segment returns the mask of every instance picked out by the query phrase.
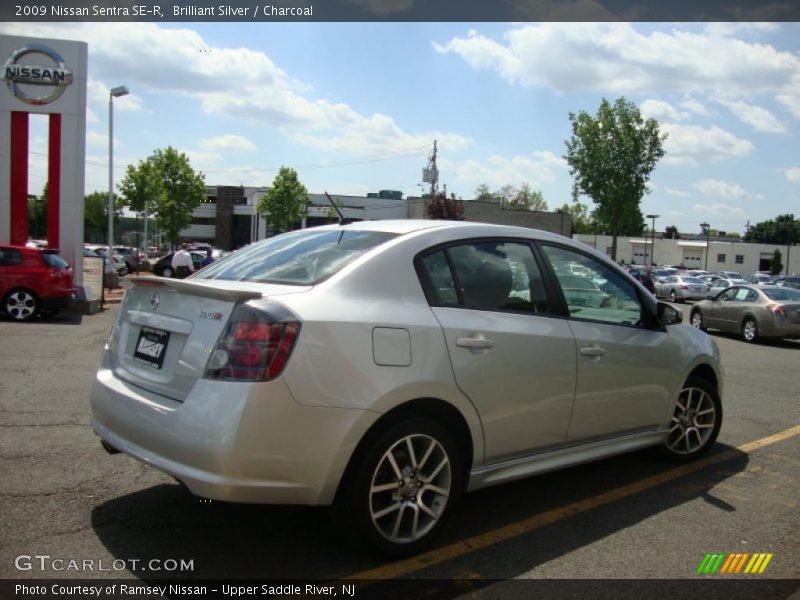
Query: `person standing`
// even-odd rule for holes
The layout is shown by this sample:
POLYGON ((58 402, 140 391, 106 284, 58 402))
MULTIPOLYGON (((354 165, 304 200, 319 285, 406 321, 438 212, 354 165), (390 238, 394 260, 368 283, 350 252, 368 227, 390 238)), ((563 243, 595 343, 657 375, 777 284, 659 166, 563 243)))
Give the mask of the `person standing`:
POLYGON ((208 266, 208 265, 213 263, 215 260, 212 255, 213 251, 212 248, 208 247, 206 251, 206 256, 202 261, 201 263, 202 267, 208 266))
POLYGON ((188 245, 184 242, 174 254, 171 262, 174 275, 175 278, 183 279, 189 276, 193 271, 193 263, 191 254, 188 251, 188 245))

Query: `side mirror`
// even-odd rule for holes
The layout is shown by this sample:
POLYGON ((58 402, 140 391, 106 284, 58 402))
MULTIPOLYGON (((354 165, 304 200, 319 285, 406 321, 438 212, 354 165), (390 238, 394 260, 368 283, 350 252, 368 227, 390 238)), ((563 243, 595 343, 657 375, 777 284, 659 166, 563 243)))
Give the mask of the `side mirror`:
POLYGON ((683 322, 682 321, 682 311, 664 302, 658 302, 657 307, 657 316, 661 325, 667 326, 683 322))

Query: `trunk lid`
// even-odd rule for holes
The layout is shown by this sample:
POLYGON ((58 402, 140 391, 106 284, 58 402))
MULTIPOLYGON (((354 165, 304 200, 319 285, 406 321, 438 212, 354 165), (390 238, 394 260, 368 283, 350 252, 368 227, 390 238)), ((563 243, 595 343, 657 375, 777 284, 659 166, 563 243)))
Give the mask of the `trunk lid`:
POLYGON ((237 303, 264 297, 275 297, 308 291, 311 287, 202 280, 182 280, 151 277, 131 277, 132 286, 126 293, 111 342, 111 361, 113 370, 118 377, 145 389, 179 401, 184 400, 197 380, 203 377, 207 362, 237 303))

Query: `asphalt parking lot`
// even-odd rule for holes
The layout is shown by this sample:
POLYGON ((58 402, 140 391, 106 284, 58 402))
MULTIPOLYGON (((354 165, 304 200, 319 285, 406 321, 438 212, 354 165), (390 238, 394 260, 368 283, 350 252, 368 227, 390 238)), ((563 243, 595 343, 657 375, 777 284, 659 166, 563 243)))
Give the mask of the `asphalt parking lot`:
POLYGON ((517 587, 506 579, 666 580, 703 581, 706 597, 731 597, 724 585, 746 575, 706 575, 695 572, 707 553, 772 553, 765 572, 747 577, 772 584, 758 598, 787 598, 787 588, 800 589, 800 509, 800 341, 749 346, 734 336, 715 334, 725 368, 723 428, 714 454, 688 468, 658 461, 650 452, 640 452, 465 495, 435 548, 421 556, 394 563, 372 556, 341 540, 324 509, 223 504, 193 498, 169 477, 122 455, 108 456, 90 428, 88 390, 116 309, 114 305, 94 316, 67 315, 21 324, 0 316, 0 441, 2 538, 0 542, 0 578, 220 578, 272 580, 423 579, 433 586, 448 582, 448 589, 430 597, 453 597, 473 591, 480 597, 529 597, 531 590, 517 587), (66 560, 95 561, 89 571, 18 566, 20 555, 43 555, 66 560), (165 570, 169 560, 193 562, 191 571, 165 570), (97 571, 100 563, 115 568, 97 571))

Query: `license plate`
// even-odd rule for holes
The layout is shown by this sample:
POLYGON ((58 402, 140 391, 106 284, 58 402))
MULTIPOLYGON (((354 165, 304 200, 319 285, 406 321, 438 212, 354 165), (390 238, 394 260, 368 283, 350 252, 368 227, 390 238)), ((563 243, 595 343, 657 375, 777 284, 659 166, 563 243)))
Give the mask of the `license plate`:
POLYGON ((133 357, 157 369, 162 368, 167 349, 170 334, 168 331, 147 327, 142 327, 138 338, 133 357))

